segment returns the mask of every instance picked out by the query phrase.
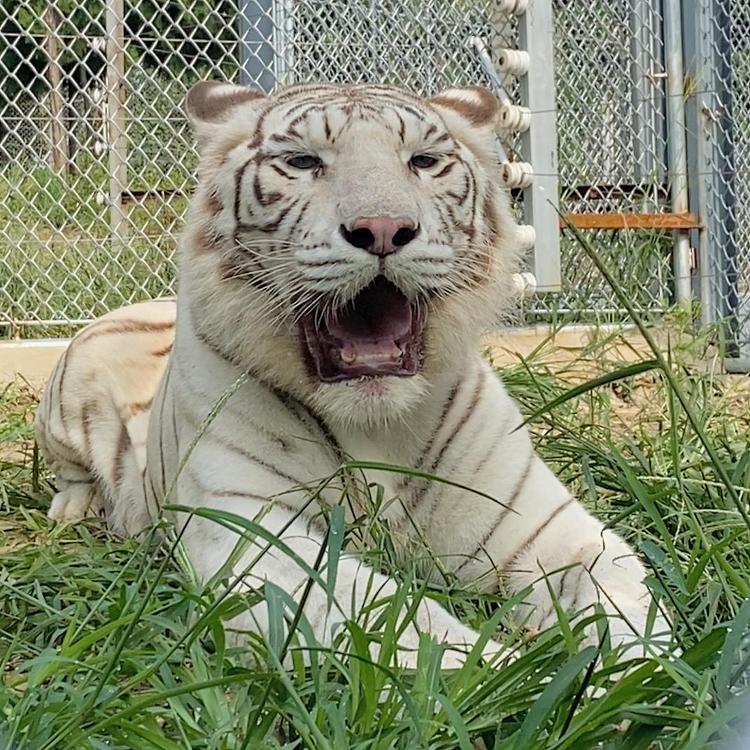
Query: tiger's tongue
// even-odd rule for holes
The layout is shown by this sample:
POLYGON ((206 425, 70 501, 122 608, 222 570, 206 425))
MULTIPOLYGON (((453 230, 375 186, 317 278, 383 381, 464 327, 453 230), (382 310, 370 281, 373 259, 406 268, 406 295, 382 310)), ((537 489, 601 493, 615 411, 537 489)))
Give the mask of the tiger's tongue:
POLYGON ((412 337, 412 310, 407 298, 390 284, 375 283, 359 294, 356 300, 356 308, 351 304, 339 312, 335 317, 327 322, 328 333, 339 342, 338 356, 344 364, 374 365, 400 362, 403 354, 402 344, 412 337))

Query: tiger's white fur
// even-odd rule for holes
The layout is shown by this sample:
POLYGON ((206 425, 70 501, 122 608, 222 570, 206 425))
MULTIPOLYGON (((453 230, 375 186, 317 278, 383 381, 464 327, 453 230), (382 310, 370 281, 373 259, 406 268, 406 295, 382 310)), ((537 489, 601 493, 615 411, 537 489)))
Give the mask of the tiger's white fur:
MULTIPOLYGON (((534 452, 517 408, 477 350, 479 332, 493 325, 509 296, 509 282, 518 260, 515 226, 506 196, 495 184, 491 140, 498 104, 484 89, 455 89, 429 101, 389 87, 312 85, 287 89, 271 97, 227 84, 198 84, 187 99, 201 149, 200 179, 182 238, 177 310, 171 301, 144 303, 109 314, 81 332, 57 365, 36 418, 38 441, 58 481, 50 516, 68 521, 101 507, 114 531, 134 535, 153 518, 176 476, 175 501, 194 508, 207 506, 258 519, 311 566, 318 560, 325 535, 319 506, 341 502, 341 491, 330 486, 309 506, 310 484, 336 472, 344 457, 413 467, 478 491, 380 470, 366 471, 367 479, 384 487, 382 513, 403 556, 426 542, 444 569, 480 590, 532 591, 519 612, 533 628, 543 628, 556 620, 553 596, 564 609, 582 610, 599 601, 611 616, 611 637, 618 643, 645 633, 650 600, 642 566, 630 548, 575 501, 534 452), (334 307, 351 300, 380 274, 428 310, 423 358, 418 374, 320 382, 302 357, 298 317, 322 302, 334 307), (339 229, 358 216, 413 216, 420 229, 414 241, 382 258, 345 242, 339 229), (178 467, 209 409, 244 373, 250 374, 209 425, 178 474, 178 467), (319 158, 314 170, 289 167, 289 149, 319 158), (419 171, 411 167, 412 154, 438 154, 436 167, 419 171)), ((366 567, 352 552, 340 562, 332 610, 321 587, 313 585, 304 610, 319 641, 326 644, 345 618, 356 617, 367 599, 392 593, 396 583, 366 567)), ((237 541, 233 531, 196 516, 184 527, 184 545, 199 575, 209 578, 221 568, 237 541)), ((472 644, 477 636, 431 600, 422 600, 413 626, 403 632, 401 662, 409 665, 421 629, 451 644, 472 644)), ((297 597, 308 580, 305 570, 273 548, 256 560, 244 583, 255 587, 267 579, 297 597)), ((262 631, 268 623, 260 604, 238 623, 262 631)), ((350 519, 362 515, 367 500, 351 489, 347 507, 350 519)), ((255 545, 233 566, 236 572, 259 553, 255 545)), ((446 666, 462 658, 447 651, 446 666)))

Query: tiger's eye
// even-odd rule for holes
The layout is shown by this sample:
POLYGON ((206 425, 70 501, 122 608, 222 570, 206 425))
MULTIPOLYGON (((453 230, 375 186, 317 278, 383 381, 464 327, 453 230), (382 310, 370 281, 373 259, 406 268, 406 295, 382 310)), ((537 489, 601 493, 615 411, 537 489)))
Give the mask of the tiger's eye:
POLYGON ((319 157, 311 154, 299 154, 288 157, 286 163, 293 168, 301 170, 310 170, 322 166, 322 162, 319 157))
POLYGON ((417 169, 428 169, 432 167, 437 163, 438 159, 427 154, 416 154, 411 157, 410 164, 417 169))

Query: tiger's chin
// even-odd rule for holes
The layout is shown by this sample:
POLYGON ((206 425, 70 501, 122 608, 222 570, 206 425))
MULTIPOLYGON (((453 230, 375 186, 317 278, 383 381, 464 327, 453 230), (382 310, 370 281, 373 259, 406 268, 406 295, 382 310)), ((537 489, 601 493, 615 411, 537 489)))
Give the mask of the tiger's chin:
POLYGON ((341 427, 376 427, 408 419, 424 401, 429 391, 429 383, 422 374, 418 373, 409 377, 402 377, 390 375, 374 376, 363 376, 329 383, 321 382, 315 390, 312 399, 314 407, 330 421, 341 427))

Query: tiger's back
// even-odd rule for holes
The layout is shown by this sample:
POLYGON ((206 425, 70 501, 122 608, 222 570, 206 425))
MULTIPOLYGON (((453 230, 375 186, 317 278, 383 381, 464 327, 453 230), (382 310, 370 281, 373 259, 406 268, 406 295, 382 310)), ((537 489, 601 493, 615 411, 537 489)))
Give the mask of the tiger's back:
POLYGON ((49 513, 52 518, 63 521, 77 520, 88 512, 107 515, 111 528, 130 534, 148 521, 144 513, 124 514, 122 508, 133 510, 143 505, 142 498, 132 492, 122 503, 119 496, 124 486, 137 487, 133 480, 145 471, 147 433, 152 404, 173 347, 176 310, 174 299, 163 299, 131 305, 106 314, 79 332, 53 370, 37 411, 35 427, 40 449, 56 479, 56 490, 49 513))

